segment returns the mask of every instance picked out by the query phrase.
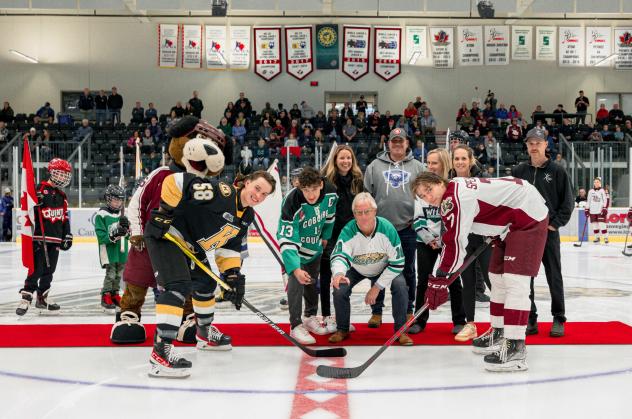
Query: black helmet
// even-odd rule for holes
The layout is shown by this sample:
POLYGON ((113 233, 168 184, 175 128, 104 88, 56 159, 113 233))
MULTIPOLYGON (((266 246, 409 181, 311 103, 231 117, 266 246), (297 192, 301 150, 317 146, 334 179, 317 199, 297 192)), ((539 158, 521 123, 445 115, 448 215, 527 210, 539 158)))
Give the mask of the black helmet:
POLYGON ((113 199, 118 199, 122 202, 125 198, 125 193, 122 187, 115 185, 111 184, 106 187, 104 195, 107 205, 110 210, 116 211, 120 210, 123 204, 122 203, 118 207, 114 207, 112 204, 113 199))

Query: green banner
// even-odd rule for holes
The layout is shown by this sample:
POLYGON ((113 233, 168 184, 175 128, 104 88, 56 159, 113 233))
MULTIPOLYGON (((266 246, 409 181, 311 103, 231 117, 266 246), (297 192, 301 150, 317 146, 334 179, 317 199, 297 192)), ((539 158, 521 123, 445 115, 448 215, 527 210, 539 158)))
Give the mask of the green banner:
POLYGON ((340 60, 339 56, 338 25, 332 24, 325 24, 321 25, 316 25, 316 69, 338 69, 340 60))

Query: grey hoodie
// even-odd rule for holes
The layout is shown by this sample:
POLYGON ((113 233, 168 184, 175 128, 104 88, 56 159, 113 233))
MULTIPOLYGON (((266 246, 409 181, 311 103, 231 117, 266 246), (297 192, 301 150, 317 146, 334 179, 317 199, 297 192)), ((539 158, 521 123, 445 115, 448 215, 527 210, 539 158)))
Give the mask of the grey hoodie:
POLYGON ((390 154, 386 151, 378 154, 376 159, 366 168, 364 180, 364 187, 376 200, 378 208, 377 215, 385 218, 392 223, 398 231, 412 225, 414 214, 414 198, 410 188, 412 181, 425 170, 422 163, 414 159, 412 152, 408 153, 404 160, 397 163, 390 159, 390 154))

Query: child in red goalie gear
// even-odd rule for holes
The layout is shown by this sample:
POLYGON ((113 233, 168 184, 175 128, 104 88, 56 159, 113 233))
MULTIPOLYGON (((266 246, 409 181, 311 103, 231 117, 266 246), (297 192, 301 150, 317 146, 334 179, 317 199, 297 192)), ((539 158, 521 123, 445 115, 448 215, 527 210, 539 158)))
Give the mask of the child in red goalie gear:
POLYGON ((484 334, 473 340, 474 352, 484 354, 485 369, 492 371, 522 371, 527 370, 525 340, 525 334, 530 308, 529 292, 531 276, 537 275, 542 257, 547 236, 548 211, 543 199, 535 187, 523 180, 511 177, 501 178, 456 178, 450 181, 430 172, 424 172, 416 178, 412 185, 414 193, 430 205, 439 207, 445 231, 441 238, 444 245, 435 277, 430 276, 426 298, 429 308, 433 310, 448 300, 449 275, 460 268, 465 258, 469 232, 491 237, 497 236, 490 261, 489 274, 492 285, 490 309, 492 327, 484 334))
POLYGON ((60 249, 65 251, 71 249, 73 238, 70 229, 67 206, 67 198, 62 189, 69 185, 72 177, 72 167, 65 159, 53 158, 48 165, 49 179, 41 182, 36 186, 37 204, 34 210, 34 220, 30 220, 34 227, 32 231, 33 245, 33 271, 28 275, 20 292, 22 298, 16 311, 17 316, 24 316, 28 310, 33 299, 33 295, 37 290, 36 308, 47 311, 56 312, 60 311, 60 306, 52 302, 48 297, 53 276, 56 269, 60 249))
POLYGON ((600 243, 600 232, 604 239, 604 243, 608 243, 607 221, 608 209, 610 201, 609 195, 606 189, 602 187, 602 182, 600 177, 596 177, 593 182, 593 188, 588 192, 587 199, 587 205, 584 210, 586 217, 590 219, 590 222, 593 227, 593 232, 595 236, 594 243, 600 243))

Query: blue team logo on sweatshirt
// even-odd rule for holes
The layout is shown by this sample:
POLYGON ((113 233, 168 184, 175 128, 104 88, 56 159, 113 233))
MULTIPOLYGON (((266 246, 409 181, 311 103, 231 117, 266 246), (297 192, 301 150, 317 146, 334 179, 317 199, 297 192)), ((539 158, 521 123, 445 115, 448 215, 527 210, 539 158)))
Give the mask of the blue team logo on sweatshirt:
POLYGON ((398 188, 410 182, 410 173, 397 168, 382 172, 386 183, 388 183, 394 188, 398 188))

